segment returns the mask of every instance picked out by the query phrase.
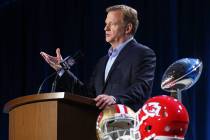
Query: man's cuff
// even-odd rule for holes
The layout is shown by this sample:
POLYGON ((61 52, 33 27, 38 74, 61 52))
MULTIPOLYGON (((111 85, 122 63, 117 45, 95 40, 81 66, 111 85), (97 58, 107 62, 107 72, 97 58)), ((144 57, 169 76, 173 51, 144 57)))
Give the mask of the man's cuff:
POLYGON ((117 101, 115 97, 113 95, 112 97, 115 103, 117 103, 117 101))
POLYGON ((57 74, 60 76, 58 77, 62 77, 62 76, 64 73, 65 72, 64 69, 61 69, 57 71, 57 74))

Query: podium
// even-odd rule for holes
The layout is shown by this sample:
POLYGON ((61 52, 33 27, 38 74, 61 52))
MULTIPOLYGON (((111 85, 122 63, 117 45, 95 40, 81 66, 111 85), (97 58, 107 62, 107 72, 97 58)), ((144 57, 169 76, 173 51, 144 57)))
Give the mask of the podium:
POLYGON ((20 97, 12 100, 7 103, 4 108, 4 112, 9 114, 9 140, 96 140, 96 120, 98 115, 100 111, 96 108, 94 99, 83 97, 64 92, 58 92, 56 93, 47 93, 20 97))

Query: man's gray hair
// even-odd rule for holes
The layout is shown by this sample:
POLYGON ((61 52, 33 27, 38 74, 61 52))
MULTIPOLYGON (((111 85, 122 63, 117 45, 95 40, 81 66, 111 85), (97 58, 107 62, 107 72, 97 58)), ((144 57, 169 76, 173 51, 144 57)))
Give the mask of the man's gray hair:
POLYGON ((107 13, 111 11, 113 11, 120 10, 122 13, 124 17, 124 23, 126 24, 131 23, 133 26, 131 33, 132 35, 136 35, 135 34, 138 28, 139 22, 138 18, 138 14, 136 10, 133 8, 126 5, 113 5, 115 6, 108 7, 106 10, 107 13))

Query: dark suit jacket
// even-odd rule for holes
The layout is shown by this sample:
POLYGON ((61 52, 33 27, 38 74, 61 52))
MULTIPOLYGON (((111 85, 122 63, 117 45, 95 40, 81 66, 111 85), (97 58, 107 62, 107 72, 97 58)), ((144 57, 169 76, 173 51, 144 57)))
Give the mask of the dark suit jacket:
POLYGON ((96 66, 95 71, 94 71, 87 89, 85 86, 78 85, 77 82, 72 83, 72 80, 68 82, 66 76, 62 76, 60 80, 64 79, 65 83, 70 83, 67 85, 71 85, 71 86, 67 89, 75 90, 72 92, 82 95, 90 97, 95 97, 101 94, 105 94, 114 96, 117 100, 117 104, 124 104, 130 107, 136 112, 150 96, 152 89, 153 82, 156 63, 156 59, 155 54, 151 49, 143 45, 138 43, 134 40, 131 40, 121 51, 117 57, 110 70, 106 81, 104 81, 104 77, 106 64, 110 56, 107 55, 101 58, 96 66), (72 89, 73 84, 75 88, 72 89))

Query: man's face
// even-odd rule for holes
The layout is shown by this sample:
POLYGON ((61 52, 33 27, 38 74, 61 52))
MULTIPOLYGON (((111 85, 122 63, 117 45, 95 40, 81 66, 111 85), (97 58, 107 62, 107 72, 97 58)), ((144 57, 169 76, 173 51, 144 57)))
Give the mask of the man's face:
POLYGON ((112 45, 117 45, 123 41, 124 41, 125 35, 126 27, 123 21, 123 13, 122 15, 121 11, 117 10, 116 11, 112 11, 108 12, 105 22, 106 25, 105 26, 104 31, 105 29, 105 33, 106 41, 108 42, 112 45))

